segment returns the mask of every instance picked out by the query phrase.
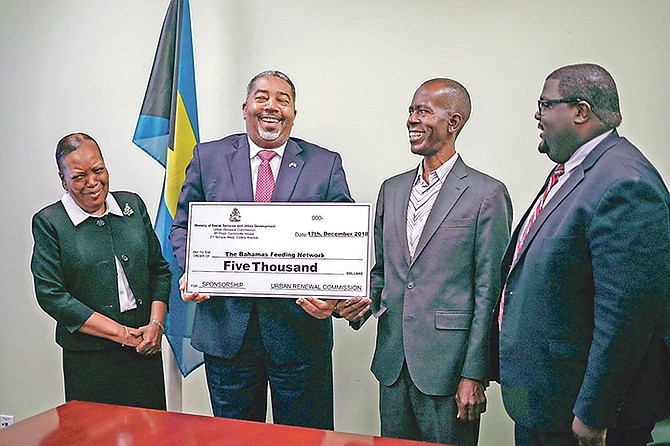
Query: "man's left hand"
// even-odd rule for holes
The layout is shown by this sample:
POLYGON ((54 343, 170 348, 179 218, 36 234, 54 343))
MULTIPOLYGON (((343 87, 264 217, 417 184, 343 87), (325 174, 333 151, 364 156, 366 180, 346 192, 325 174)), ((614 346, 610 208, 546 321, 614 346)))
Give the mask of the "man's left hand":
POLYGON ((597 428, 586 424, 576 417, 573 418, 572 429, 573 433, 578 440, 580 446, 605 446, 606 440, 607 428, 597 428))
POLYGON ((457 419, 464 421, 473 421, 479 418, 481 413, 486 412, 486 397, 484 391, 484 387, 482 383, 478 381, 462 377, 455 397, 458 409, 457 419))
POLYGON ((309 297, 301 297, 296 300, 296 303, 303 308, 303 310, 312 316, 318 319, 325 319, 331 315, 338 301, 337 299, 328 299, 322 300, 311 296, 309 297))

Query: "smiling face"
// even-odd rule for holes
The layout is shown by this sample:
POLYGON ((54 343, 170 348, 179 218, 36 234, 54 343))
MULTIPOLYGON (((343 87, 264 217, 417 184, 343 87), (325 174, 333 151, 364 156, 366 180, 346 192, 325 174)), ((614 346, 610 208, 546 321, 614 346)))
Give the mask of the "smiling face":
POLYGON ((246 132, 255 144, 266 149, 279 147, 288 140, 296 114, 295 104, 290 85, 284 80, 274 76, 265 76, 256 80, 253 85, 246 100, 242 105, 243 117, 246 122, 246 132))
MULTIPOLYGON (((557 163, 565 163, 582 143, 575 127, 575 121, 578 111, 575 103, 558 103, 542 109, 542 114, 537 111, 534 118, 538 121, 537 127, 541 130, 538 151, 545 154, 553 161, 557 163)), ((559 89, 559 79, 547 79, 544 85, 540 99, 543 100, 562 99, 559 89)))
POLYGON ((88 213, 94 215, 102 215, 105 210, 105 202, 108 192, 108 173, 100 151, 96 144, 92 141, 86 140, 79 147, 64 157, 59 175, 64 188, 72 197, 78 206, 88 213))
POLYGON ((409 114, 406 125, 408 129, 410 146, 412 153, 428 157, 439 156, 437 157, 446 160, 453 155, 453 136, 450 131, 450 126, 452 115, 448 94, 444 94, 443 87, 438 83, 428 83, 421 86, 415 93, 409 108, 409 114))

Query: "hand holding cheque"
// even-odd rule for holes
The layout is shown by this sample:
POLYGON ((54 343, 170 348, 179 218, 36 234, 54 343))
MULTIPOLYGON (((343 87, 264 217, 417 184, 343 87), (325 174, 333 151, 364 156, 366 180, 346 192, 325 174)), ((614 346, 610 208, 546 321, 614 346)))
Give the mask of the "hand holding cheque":
POLYGON ((334 308, 340 316, 350 322, 354 322, 366 316, 366 313, 371 309, 371 301, 370 297, 357 296, 344 300, 340 300, 334 308))

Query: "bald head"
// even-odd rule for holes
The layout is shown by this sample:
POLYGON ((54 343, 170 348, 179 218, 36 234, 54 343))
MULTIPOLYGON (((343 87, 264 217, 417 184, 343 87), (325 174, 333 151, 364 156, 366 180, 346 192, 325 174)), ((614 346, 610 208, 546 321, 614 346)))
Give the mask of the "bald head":
POLYGON ((444 97, 445 102, 451 111, 459 113, 462 117, 463 122, 461 128, 465 125, 470 116, 471 110, 471 99, 469 93, 462 84, 454 80, 446 78, 434 78, 424 82, 419 88, 427 87, 432 89, 438 94, 444 97))

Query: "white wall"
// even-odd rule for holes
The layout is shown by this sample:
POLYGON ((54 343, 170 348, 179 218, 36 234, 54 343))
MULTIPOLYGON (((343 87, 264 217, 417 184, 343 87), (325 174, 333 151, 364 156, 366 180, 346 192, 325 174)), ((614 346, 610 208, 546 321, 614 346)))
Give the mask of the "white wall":
MULTIPOLYGON (((201 135, 203 141, 244 129, 240 108, 247 80, 262 69, 275 68, 286 72, 296 83, 298 116, 293 134, 341 152, 353 195, 358 201, 374 202, 379 184, 387 177, 415 166, 420 160, 409 153, 404 124, 411 96, 421 81, 440 75, 460 80, 473 95, 473 114, 457 144, 466 162, 507 183, 518 218, 540 186, 551 163, 536 151, 538 135, 533 115, 544 77, 557 66, 579 62, 597 62, 609 69, 619 84, 624 121, 619 131, 640 146, 667 180, 670 174, 670 153, 665 146, 670 90, 667 85, 670 69, 670 3, 665 0, 533 1, 371 0, 324 2, 300 0, 191 0, 201 135)), ((80 129, 96 137, 104 152, 114 189, 136 190, 154 210, 160 195, 162 172, 156 163, 130 143, 168 0, 120 0, 22 1, 0 0, 0 157, 4 174, 0 177, 0 273, 3 285, 0 314, 0 411, 22 419, 64 402, 59 348, 53 340, 55 323, 36 306, 29 267, 31 249, 30 218, 35 211, 61 197, 53 155, 56 141, 65 134, 80 129)), ((378 434, 377 384, 368 371, 376 328, 372 323, 356 334, 336 320, 335 359, 336 426, 337 430, 378 434)), ((510 444, 512 426, 501 407, 495 386, 483 423, 482 446, 510 444)), ((184 403, 187 412, 211 413, 201 369, 186 379, 184 403)))

